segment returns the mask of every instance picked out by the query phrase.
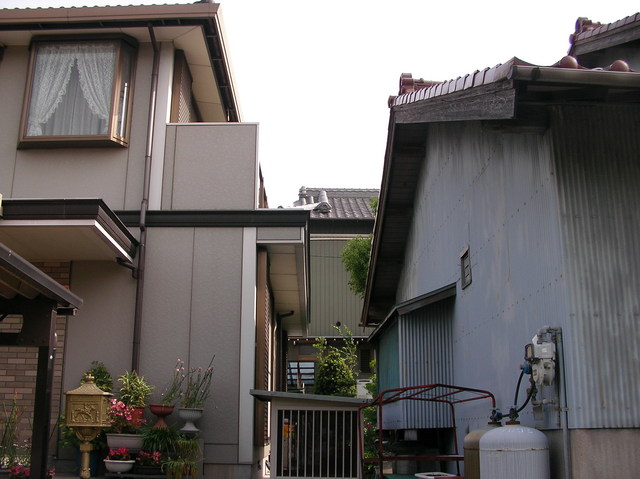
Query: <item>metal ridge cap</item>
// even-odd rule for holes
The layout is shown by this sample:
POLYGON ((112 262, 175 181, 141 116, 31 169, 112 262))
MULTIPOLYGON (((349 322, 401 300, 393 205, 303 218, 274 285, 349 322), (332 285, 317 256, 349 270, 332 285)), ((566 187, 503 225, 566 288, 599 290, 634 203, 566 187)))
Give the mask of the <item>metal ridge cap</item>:
POLYGON ((559 83, 579 83, 618 87, 640 87, 640 73, 636 72, 622 72, 606 70, 586 69, 576 69, 521 65, 513 65, 507 77, 511 80, 515 80, 536 82, 559 83))

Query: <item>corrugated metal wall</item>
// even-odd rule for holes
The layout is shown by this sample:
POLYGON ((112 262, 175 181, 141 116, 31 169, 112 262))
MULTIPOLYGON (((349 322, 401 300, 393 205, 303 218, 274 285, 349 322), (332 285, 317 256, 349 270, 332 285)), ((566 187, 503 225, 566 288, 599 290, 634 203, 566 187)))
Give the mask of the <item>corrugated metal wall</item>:
MULTIPOLYGON (((402 316, 399 320, 399 332, 401 347, 399 351, 400 372, 402 387, 432 384, 453 384, 452 326, 453 322, 453 299, 448 299, 402 316)), ((424 402, 402 401, 406 424, 401 428, 421 428, 452 427, 449 408, 441 404, 424 402)))
MULTIPOLYGON (((451 328, 453 365, 452 384, 460 386, 489 390, 495 394, 499 406, 504 410, 512 404, 524 347, 543 325, 565 326, 567 318, 567 288, 562 256, 557 205, 556 181, 554 176, 550 135, 513 132, 488 132, 480 122, 432 124, 428 133, 426 157, 414 203, 415 215, 408 239, 403 278, 399 286, 399 301, 406 301, 454 282, 458 282, 451 328), (469 247, 473 282, 465 289, 460 288, 460 252, 469 247)), ((487 423, 488 409, 486 404, 474 404, 457 417, 473 427, 487 423)), ((557 414, 549 406, 546 421, 555 428, 557 414)), ((533 425, 533 415, 529 407, 522 415, 523 422, 533 425)), ((428 343, 433 332, 420 331, 422 340, 428 343)))
POLYGON ((348 240, 324 240, 312 239, 310 246, 310 253, 311 293, 310 297, 311 319, 309 326, 309 336, 336 336, 337 332, 333 327, 338 322, 347 326, 354 336, 366 335, 358 325, 363 302, 361 298, 355 295, 348 287, 348 275, 341 260, 341 252, 348 240))
POLYGON ((640 427, 640 390, 637 379, 640 368, 640 255, 637 250, 640 243, 640 112, 637 107, 616 105, 608 108, 584 106, 558 108, 554 115, 554 143, 567 274, 572 293, 570 314, 573 325, 569 335, 565 333, 566 349, 575 367, 567 373, 571 427, 588 428, 640 427))
MULTIPOLYGON (((558 107, 552 115, 547 133, 489 132, 478 122, 430 125, 426 155, 414 203, 414 220, 408 236, 404 270, 398 289, 398 301, 406 301, 460 279, 460 251, 469 247, 473 282, 463 290, 458 286, 451 328, 452 384, 491 390, 503 411, 512 404, 524 346, 543 325, 562 326, 565 343, 570 428, 640 428, 640 391, 635 380, 640 370, 640 256, 637 252, 640 236, 640 114, 637 107, 611 106, 558 107)), ((399 322, 399 368, 409 369, 407 361, 419 361, 421 341, 426 346, 443 333, 425 326, 399 322)), ((521 414, 522 423, 547 428, 559 427, 556 405, 541 406, 543 414, 534 420, 530 405, 521 414)), ((486 423, 486 406, 459 415, 460 426, 486 423)), ((555 386, 543 388, 544 398, 558 400, 555 386)), ((423 382, 422 376, 399 377, 399 383, 410 381, 423 382)))

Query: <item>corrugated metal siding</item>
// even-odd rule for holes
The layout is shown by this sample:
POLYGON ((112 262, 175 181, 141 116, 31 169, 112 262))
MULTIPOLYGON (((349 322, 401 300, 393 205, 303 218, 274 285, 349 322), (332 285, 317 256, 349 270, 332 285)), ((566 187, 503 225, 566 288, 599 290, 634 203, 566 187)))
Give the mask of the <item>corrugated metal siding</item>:
MULTIPOLYGON (((401 383, 402 387, 432 384, 453 384, 452 324, 453 320, 453 299, 448 299, 416 311, 400 318, 399 323, 400 348, 399 353, 401 383)), ((402 428, 421 428, 452 427, 449 408, 441 404, 424 402, 402 401, 405 423, 402 428)))
MULTIPOLYGON (((460 279, 460 251, 469 246, 473 281, 469 287, 462 289, 458 286, 452 323, 453 385, 489 390, 496 395, 498 405, 504 409, 511 405, 519 372, 517 366, 522 360, 524 347, 543 325, 565 326, 567 319, 567 288, 561 248, 555 174, 553 170, 550 134, 523 134, 519 132, 486 132, 480 122, 431 124, 428 134, 426 156, 414 204, 415 214, 408 239, 403 278, 399 286, 399 301, 407 300, 460 279)), ((474 427, 487 422, 487 406, 479 403, 462 409, 458 417, 474 427)), ((553 408, 548 406, 549 427, 557 427, 557 418, 553 408)), ((523 422, 533 425, 531 407, 522 413, 523 422)), ((548 399, 553 391, 544 391, 548 399)))
POLYGON ((380 335, 377 352, 378 356, 378 385, 379 391, 383 391, 400 387, 399 373, 398 330, 399 332, 397 321, 386 329, 384 334, 380 335))
POLYGON ((613 107, 565 107, 556 109, 554 117, 554 144, 565 250, 567 259, 567 274, 571 287, 571 317, 574 323, 573 334, 565 334, 566 348, 572 363, 579 366, 567 372, 571 427, 585 428, 640 427, 640 389, 636 381, 640 368, 640 256, 637 251, 640 236, 640 109, 617 105, 613 107))
POLYGON ((362 328, 358 327, 363 301, 351 291, 348 285, 348 276, 341 259, 341 253, 347 241, 343 240, 321 240, 313 239, 310 245, 310 268, 311 276, 310 283, 311 291, 310 300, 311 316, 309 331, 309 336, 336 336, 337 332, 333 327, 338 321, 343 325, 347 326, 354 336, 363 335, 362 328))

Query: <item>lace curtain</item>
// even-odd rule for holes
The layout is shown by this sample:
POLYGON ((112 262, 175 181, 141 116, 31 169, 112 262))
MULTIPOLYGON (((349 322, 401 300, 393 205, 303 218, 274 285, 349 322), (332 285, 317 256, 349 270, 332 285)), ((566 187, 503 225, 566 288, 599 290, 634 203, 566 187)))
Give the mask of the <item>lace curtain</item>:
POLYGON ((27 128, 27 136, 41 136, 45 134, 86 134, 105 133, 110 114, 113 82, 115 67, 116 47, 115 43, 96 42, 75 44, 71 43, 45 44, 38 46, 27 128), (80 84, 77 95, 71 94, 68 87, 76 81, 80 84), (96 127, 96 122, 87 119, 91 114, 95 116, 101 126, 96 127), (59 125, 46 125, 51 121, 59 125))

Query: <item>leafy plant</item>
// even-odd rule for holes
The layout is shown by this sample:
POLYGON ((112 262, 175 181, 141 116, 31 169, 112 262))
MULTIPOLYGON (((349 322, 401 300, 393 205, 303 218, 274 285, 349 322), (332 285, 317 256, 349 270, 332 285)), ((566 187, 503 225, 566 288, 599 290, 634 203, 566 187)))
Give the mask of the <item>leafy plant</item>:
MULTIPOLYGON (((365 458, 373 458, 378 457, 379 453, 376 443, 378 439, 377 422, 377 406, 371 406, 363 409, 363 453, 365 458)), ((369 365, 374 374, 371 378, 371 382, 364 386, 374 399, 377 395, 377 376, 375 373, 377 370, 377 364, 376 360, 372 360, 369 365)), ((365 465, 365 473, 371 473, 374 471, 374 463, 368 462, 365 465)))
POLYGON ((212 364, 215 356, 213 356, 207 368, 203 370, 201 367, 195 368, 190 368, 186 376, 186 384, 185 391, 181 395, 182 400, 180 405, 184 408, 198 408, 202 407, 209 396, 211 392, 211 386, 213 370, 212 364))
POLYGON ((353 292, 360 297, 364 297, 369 264, 371 245, 371 235, 366 236, 357 236, 348 241, 341 252, 341 258, 345 269, 349 275, 348 285, 353 292))
POLYGON ((171 382, 167 385, 161 395, 161 402, 165 405, 173 405, 180 396, 182 391, 183 384, 186 378, 186 375, 184 371, 184 363, 182 360, 178 359, 174 370, 171 382))
MULTIPOLYGON (((341 258, 345 269, 349 276, 348 284, 351 290, 357 295, 363 298, 366 290, 366 284, 368 273, 371 249, 372 241, 372 235, 365 236, 357 236, 348 241, 342 251, 341 258)), ((370 198, 369 203, 374 218, 377 214, 378 204, 378 197, 370 198)))
POLYGON ((175 448, 176 443, 180 437, 180 433, 173 426, 166 426, 168 427, 158 428, 148 427, 143 430, 143 449, 147 451, 159 451, 163 453, 167 456, 171 456, 175 455, 175 448))
POLYGON ((10 406, 8 408, 3 402, 2 407, 2 415, 0 418, 0 423, 2 426, 2 434, 0 438, 0 467, 5 468, 9 467, 15 464, 16 456, 18 455, 17 434, 17 430, 22 413, 18 406, 17 392, 14 396, 10 406))
POLYGON ((113 380, 111 375, 104 363, 97 361, 92 361, 91 366, 83 375, 80 383, 86 383, 86 376, 90 375, 94 378, 94 382, 98 388, 106 392, 111 392, 113 389, 113 380))
POLYGON ((187 438, 181 438, 176 441, 176 457, 169 460, 163 465, 163 469, 166 473, 167 479, 179 479, 185 476, 195 478, 198 472, 198 463, 201 459, 201 452, 198 443, 195 439, 187 438))
POLYGON ((164 457, 160 451, 147 452, 143 450, 140 450, 135 460, 137 465, 144 466, 160 466, 164 461, 164 457))
POLYGON ((314 345, 318 352, 314 393, 324 395, 355 397, 357 393, 356 382, 357 349, 351 333, 347 327, 335 327, 343 339, 343 345, 339 347, 327 344, 326 338, 319 338, 314 345))
POLYGON ((121 385, 119 392, 120 394, 120 400, 129 406, 144 407, 146 404, 147 399, 151 394, 153 387, 147 383, 143 376, 138 375, 137 371, 127 372, 117 378, 121 385))

